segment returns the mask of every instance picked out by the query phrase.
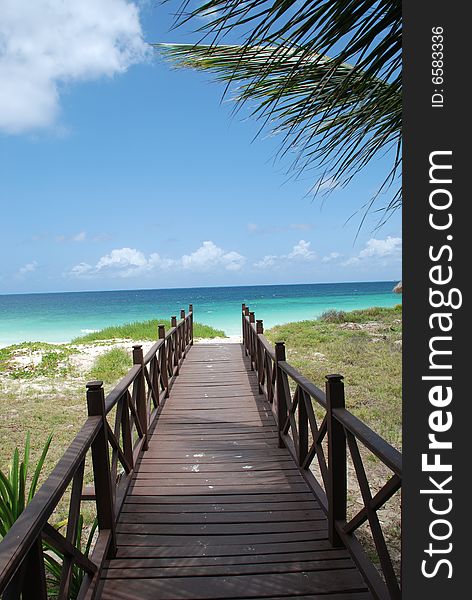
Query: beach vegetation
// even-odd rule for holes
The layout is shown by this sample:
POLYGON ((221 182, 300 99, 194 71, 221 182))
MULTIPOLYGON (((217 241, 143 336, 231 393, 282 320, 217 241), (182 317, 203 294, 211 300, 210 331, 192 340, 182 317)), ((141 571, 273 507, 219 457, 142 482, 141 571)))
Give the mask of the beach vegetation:
POLYGON ((52 434, 49 435, 43 447, 39 459, 34 467, 30 462, 30 434, 28 431, 26 438, 21 461, 18 446, 14 449, 9 468, 6 474, 0 468, 0 540, 4 537, 32 499, 36 491, 41 473, 52 439, 52 434), (34 469, 32 470, 31 478, 29 474, 30 468, 34 469))
MULTIPOLYGON (((151 320, 136 322, 132 322, 121 325, 107 327, 96 332, 91 332, 87 334, 73 339, 71 343, 78 344, 94 342, 103 340, 122 339, 127 339, 143 341, 146 340, 158 340, 158 326, 164 324, 166 331, 170 329, 171 325, 170 321, 153 319, 151 320)), ((226 337, 225 332, 204 324, 194 323, 193 327, 195 338, 204 338, 226 337)))
POLYGON ((395 184, 381 214, 387 215, 401 205, 400 169, 401 163, 401 1, 381 2, 370 0, 360 3, 356 0, 316 0, 300 5, 293 0, 282 3, 271 0, 253 0, 243 3, 226 0, 209 0, 191 5, 185 0, 177 11, 176 24, 197 22, 201 41, 196 44, 162 44, 157 46, 175 66, 210 71, 233 92, 237 107, 250 106, 250 115, 261 121, 261 130, 282 135, 280 157, 293 153, 291 168, 295 173, 314 169, 323 176, 314 182, 312 191, 329 190, 346 185, 374 158, 392 149, 390 168, 374 196, 366 201, 365 209, 369 209, 377 198, 395 184), (238 40, 238 44, 222 44, 229 37, 238 40))
POLYGON ((318 320, 334 323, 340 323, 345 322, 346 311, 331 309, 322 313, 318 320))
POLYGON ((266 331, 266 336, 273 342, 284 341, 286 345, 287 360, 320 388, 324 389, 326 375, 330 373, 340 373, 344 376, 347 408, 393 445, 401 449, 401 424, 402 307, 398 305, 392 308, 376 307, 348 312, 338 311, 329 311, 316 320, 303 321, 276 326, 266 331))
POLYGON ((25 343, 16 344, 0 349, 0 373, 8 373, 13 379, 33 379, 39 377, 53 377, 59 375, 65 375, 69 373, 71 368, 68 362, 69 357, 74 354, 74 350, 65 344, 51 344, 44 342, 23 342, 25 343))
MULTIPOLYGON (((330 310, 318 319, 277 326, 267 330, 265 334, 272 343, 279 341, 285 342, 288 362, 321 389, 325 388, 326 374, 339 373, 344 376, 346 408, 399 450, 402 444, 402 351, 402 309, 399 305, 392 308, 376 307, 348 312, 330 310)), ((400 498, 398 493, 384 505, 381 512, 383 529, 395 569, 399 574, 401 554, 400 498)), ((361 453, 372 493, 377 493, 391 476, 391 471, 368 450, 361 446, 361 453)), ((348 519, 353 517, 363 502, 353 463, 348 454, 348 519)), ((368 526, 364 524, 356 533, 375 565, 378 560, 372 537, 368 526)), ((325 413, 322 407, 313 401, 314 412, 320 423, 325 413)), ((315 463, 312 467, 316 475, 320 477, 315 463)))
MULTIPOLYGON (((42 542, 45 550, 44 558, 46 569, 46 579, 49 593, 54 597, 58 597, 62 576, 62 572, 65 555, 57 548, 47 543, 42 542)), ((91 551, 94 538, 98 525, 98 521, 96 517, 90 527, 84 523, 84 516, 80 513, 78 520, 74 542, 75 547, 88 558, 91 551)), ((71 569, 71 580, 68 599, 75 600, 78 596, 85 573, 84 569, 74 562, 71 569)), ((54 525, 58 531, 67 526, 69 520, 65 519, 54 525)))
POLYGON ((114 348, 109 351, 98 356, 92 368, 89 373, 89 379, 101 380, 105 383, 112 383, 118 380, 126 374, 133 364, 131 356, 129 352, 122 348, 114 348))

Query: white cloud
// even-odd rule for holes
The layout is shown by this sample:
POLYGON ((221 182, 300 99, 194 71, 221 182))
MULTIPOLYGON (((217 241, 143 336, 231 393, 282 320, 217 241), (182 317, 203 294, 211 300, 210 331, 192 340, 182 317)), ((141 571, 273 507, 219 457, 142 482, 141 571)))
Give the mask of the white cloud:
POLYGON ((137 3, 127 0, 18 0, 2 0, 0 26, 0 130, 9 133, 19 133, 52 125, 58 119, 61 85, 73 82, 89 80, 124 72, 132 65, 145 59, 149 50, 143 40, 137 3))
POLYGON ((17 274, 20 276, 23 276, 27 274, 35 271, 38 265, 37 261, 33 260, 32 262, 26 264, 20 268, 19 269, 17 274))
POLYGON ((300 240, 293 248, 291 252, 287 255, 288 259, 297 259, 312 260, 316 257, 316 253, 310 249, 311 244, 312 243, 304 240, 300 240))
POLYGON ((309 231, 313 229, 314 225, 310 223, 294 223, 289 225, 290 229, 294 230, 305 231, 309 231))
POLYGON ((342 266, 358 266, 363 264, 370 265, 373 263, 377 264, 388 265, 400 260, 402 248, 402 238, 389 236, 386 239, 380 239, 372 238, 367 241, 364 248, 360 251, 358 255, 349 258, 341 263, 342 266))
POLYGON ((322 178, 316 182, 314 186, 311 188, 310 192, 323 191, 328 191, 334 189, 340 185, 340 181, 331 176, 326 178, 322 178))
POLYGON ((359 253, 359 258, 378 257, 383 257, 401 254, 402 238, 389 236, 385 239, 381 240, 373 238, 367 241, 365 248, 359 253))
POLYGON ((202 270, 207 270, 222 265, 225 269, 235 271, 240 270, 245 261, 244 257, 240 254, 234 251, 226 252, 211 241, 204 241, 200 247, 191 254, 182 256, 181 261, 183 269, 202 270))
POLYGON ((90 264, 83 262, 82 262, 77 265, 76 265, 71 269, 70 274, 73 276, 79 277, 88 274, 91 270, 92 272, 93 268, 90 264))
POLYGON ((294 245, 292 249, 288 254, 276 255, 266 255, 260 260, 254 263, 254 267, 262 269, 267 269, 284 264, 289 264, 298 261, 311 261, 316 259, 316 253, 310 249, 311 243, 302 239, 294 245))
POLYGON ((257 268, 265 269, 270 268, 276 264, 278 260, 279 257, 275 255, 266 255, 260 260, 253 264, 257 268))
POLYGON ((124 247, 124 248, 112 250, 110 254, 101 257, 96 266, 97 271, 109 268, 140 267, 146 266, 147 261, 143 253, 135 249, 124 247))
POLYGON ((71 237, 72 241, 77 242, 81 242, 85 241, 86 237, 86 232, 84 231, 82 231, 78 233, 75 235, 71 237))
POLYGON ((202 271, 221 268, 230 271, 239 271, 246 260, 242 255, 234 251, 228 252, 217 246, 211 241, 205 241, 199 248, 190 254, 184 255, 177 259, 162 257, 157 253, 152 253, 148 256, 136 249, 127 247, 113 250, 100 258, 94 266, 84 262, 75 265, 66 275, 74 277, 94 277, 100 274, 107 274, 108 276, 126 278, 157 270, 165 270, 171 268, 182 270, 202 271))
POLYGON ((342 255, 340 253, 336 252, 332 252, 327 255, 326 255, 322 258, 322 262, 324 263, 328 263, 336 260, 340 258, 341 258, 342 255))

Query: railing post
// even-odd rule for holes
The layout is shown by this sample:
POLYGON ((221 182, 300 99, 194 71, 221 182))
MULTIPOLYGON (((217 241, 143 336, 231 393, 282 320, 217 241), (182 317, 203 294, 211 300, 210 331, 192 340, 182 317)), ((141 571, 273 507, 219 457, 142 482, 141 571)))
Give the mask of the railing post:
POLYGON ((183 322, 180 328, 181 329, 180 340, 180 353, 182 357, 185 357, 185 351, 187 343, 186 321, 185 320, 185 310, 181 308, 180 313, 180 318, 183 322))
POLYGON ((258 377, 258 384, 259 394, 263 394, 263 390, 262 383, 264 370, 263 357, 263 349, 258 336, 263 334, 263 320, 256 320, 256 351, 257 365, 256 365, 258 377))
MULTIPOLYGON (((24 580, 21 596, 22 600, 48 600, 46 574, 45 569, 43 548, 40 536, 34 543, 28 553, 28 557, 24 563, 25 567, 24 580)), ((8 600, 7 590, 2 597, 8 600)), ((21 597, 18 594, 17 598, 21 597)))
POLYGON ((345 408, 345 401, 343 377, 339 373, 326 376, 327 421, 328 443, 328 487, 327 491, 328 505, 328 533, 330 542, 334 546, 343 546, 342 540, 336 530, 336 521, 346 522, 347 510, 347 469, 346 438, 343 426, 333 417, 333 409, 340 408, 345 408))
POLYGON ((169 397, 168 369, 167 364, 167 354, 165 336, 165 325, 158 325, 158 333, 159 339, 163 339, 165 341, 161 347, 160 362, 160 373, 165 391, 165 398, 169 397))
POLYGON ((136 397, 136 409, 143 433, 143 450, 148 450, 148 410, 146 404, 145 377, 144 372, 144 360, 142 346, 140 345, 133 345, 133 361, 134 365, 141 365, 141 370, 134 384, 138 386, 136 397))
POLYGON ((251 366, 251 369, 253 372, 256 359, 255 355, 254 338, 254 332, 252 326, 255 322, 255 312, 249 312, 249 354, 251 366))
POLYGON ((278 444, 280 449, 281 448, 285 447, 282 436, 283 434, 283 428, 286 421, 287 413, 287 404, 285 394, 285 388, 283 379, 284 375, 283 372, 278 363, 286 360, 286 354, 284 342, 276 342, 275 349, 276 387, 277 409, 278 444))
POLYGON ((189 304, 189 313, 190 333, 190 344, 193 345, 193 304, 189 304))
POLYGON ((173 351, 174 355, 173 360, 173 367, 176 367, 175 375, 179 375, 180 348, 179 332, 177 328, 177 320, 176 316, 171 316, 171 325, 175 330, 175 341, 173 344, 173 351))
POLYGON ((116 554, 117 547, 116 542, 116 529, 113 486, 111 476, 108 437, 106 420, 103 381, 92 381, 86 384, 87 392, 87 407, 89 416, 100 416, 102 420, 100 429, 91 446, 98 525, 99 530, 109 530, 111 537, 107 554, 107 558, 113 558, 116 554))
POLYGON ((243 347, 246 352, 246 341, 245 322, 245 310, 246 306, 245 303, 242 303, 241 323, 242 323, 242 337, 243 347))
POLYGON ((249 312, 249 308, 244 303, 242 306, 242 324, 243 338, 243 342, 245 354, 247 357, 248 353, 249 341, 248 336, 247 321, 246 316, 248 316, 249 312))
POLYGON ((303 389, 299 388, 298 407, 298 462, 301 469, 308 453, 309 436, 308 425, 308 417, 307 408, 305 403, 306 397, 303 389))

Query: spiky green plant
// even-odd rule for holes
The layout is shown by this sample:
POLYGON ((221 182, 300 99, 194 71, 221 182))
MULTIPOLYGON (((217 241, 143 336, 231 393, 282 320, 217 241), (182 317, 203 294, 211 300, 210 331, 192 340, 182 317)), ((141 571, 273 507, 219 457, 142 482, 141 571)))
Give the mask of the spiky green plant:
MULTIPOLYGON (((60 587, 63 567, 64 555, 60 550, 45 542, 44 547, 45 552, 44 557, 47 575, 47 582, 49 593, 54 597, 58 595, 60 587)), ((87 557, 89 557, 93 540, 98 524, 97 517, 94 521, 88 534, 84 546, 82 540, 84 529, 84 519, 81 513, 78 519, 76 535, 74 541, 75 547, 87 557)), ((69 600, 75 600, 77 597, 82 584, 85 572, 79 565, 73 564, 71 571, 71 581, 69 591, 69 600)), ((55 529, 59 530, 68 525, 68 520, 66 519, 55 525, 55 529)))
MULTIPOLYGON (((184 0, 176 16, 176 25, 200 18, 198 29, 204 40, 210 38, 210 45, 157 45, 179 66, 214 71, 228 86, 237 81, 236 99, 239 104, 254 100, 253 115, 261 120, 263 129, 268 125, 272 132, 283 132, 282 155, 289 150, 296 152, 293 166, 297 171, 315 167, 322 172, 314 188, 323 188, 326 181, 330 188, 346 184, 375 157, 389 149, 394 148, 392 166, 379 190, 385 190, 401 173, 401 0, 285 0, 246 0, 240 3, 229 0, 208 0, 189 11, 190 0, 184 0), (236 33, 244 41, 238 46, 223 45, 221 40, 236 33)), ((401 191, 397 187, 386 206, 387 212, 401 206, 401 191)))
POLYGON ((23 458, 21 462, 19 449, 15 448, 9 469, 7 475, 0 469, 0 539, 3 538, 21 514, 34 495, 36 491, 39 479, 52 439, 52 434, 50 434, 44 446, 40 457, 33 471, 28 491, 28 475, 30 467, 30 434, 28 433, 26 437, 23 458))

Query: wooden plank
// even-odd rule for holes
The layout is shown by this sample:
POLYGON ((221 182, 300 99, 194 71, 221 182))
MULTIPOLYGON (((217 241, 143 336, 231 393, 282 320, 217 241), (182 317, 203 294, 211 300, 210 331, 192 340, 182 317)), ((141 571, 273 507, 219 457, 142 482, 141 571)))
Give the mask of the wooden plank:
POLYGON ((280 495, 279 493, 263 493, 259 492, 254 494, 241 493, 223 494, 213 493, 209 495, 205 494, 168 495, 144 494, 129 494, 126 501, 134 503, 158 503, 171 505, 178 504, 199 504, 208 505, 243 503, 251 503, 266 504, 272 502, 286 502, 297 503, 301 501, 306 501, 315 503, 312 493, 308 491, 306 488, 301 492, 280 495))
POLYGON ((274 534, 285 533, 294 534, 301 532, 312 532, 327 531, 326 520, 322 520, 275 522, 229 523, 158 523, 146 521, 135 522, 121 521, 117 524, 117 532, 122 534, 165 535, 182 535, 189 536, 193 535, 216 536, 274 534))
MULTIPOLYGON (((166 496, 171 495, 176 496, 181 495, 186 496, 189 491, 193 494, 206 495, 208 502, 208 497, 214 494, 231 494, 232 490, 226 485, 213 485, 209 484, 205 486, 193 485, 190 490, 185 488, 185 486, 166 486, 140 485, 134 484, 132 488, 132 494, 137 496, 142 495, 166 496)), ((262 492, 270 493, 289 494, 306 490, 306 484, 301 484, 267 485, 263 487, 259 485, 247 484, 249 485, 241 485, 241 490, 246 494, 258 494, 262 492)))
POLYGON ((223 541, 220 536, 203 535, 199 534, 195 536, 187 535, 171 535, 149 534, 143 535, 136 533, 122 533, 117 535, 118 544, 124 546, 183 546, 201 544, 205 546, 220 545, 224 542, 224 545, 239 545, 244 544, 249 545, 258 543, 264 545, 268 545, 293 541, 310 541, 327 539, 327 531, 326 530, 256 534, 239 534, 225 535, 223 541))
POLYGON ((122 566, 120 570, 116 568, 107 570, 105 577, 111 579, 150 578, 154 579, 172 577, 219 576, 230 576, 252 574, 265 574, 314 571, 325 571, 356 568, 351 559, 342 559, 340 560, 313 560, 295 561, 284 563, 259 563, 231 565, 192 566, 182 567, 146 566, 146 560, 137 561, 129 560, 120 563, 130 563, 122 566))
POLYGON ((120 516, 120 523, 169 523, 186 524, 203 523, 207 524, 214 523, 253 523, 276 522, 295 522, 299 521, 304 522, 312 520, 324 520, 325 516, 321 509, 312 510, 274 511, 266 511, 252 512, 246 511, 232 512, 176 513, 161 513, 160 511, 138 512, 134 510, 127 512, 122 512, 120 516))
POLYGON ((282 460, 291 460, 294 465, 292 458, 287 459, 287 455, 286 451, 281 451, 277 448, 269 454, 265 450, 261 452, 256 449, 250 450, 234 450, 230 452, 223 451, 205 450, 195 453, 181 448, 180 452, 176 453, 164 449, 160 449, 155 448, 153 452, 147 451, 145 455, 141 460, 167 464, 178 463, 185 463, 196 462, 192 459, 196 459, 200 464, 204 463, 213 464, 230 462, 235 464, 244 463, 250 460, 254 461, 275 462, 282 460))
POLYGON ((194 345, 181 365, 169 398, 150 434, 149 449, 139 461, 117 525, 117 554, 102 574, 99 595, 103 600, 122 598, 128 600, 227 599, 326 598, 333 600, 367 600, 370 596, 357 569, 345 549, 332 547, 329 542, 326 517, 286 448, 278 448, 278 434, 271 407, 258 391, 258 382, 241 345, 194 345))
MULTIPOLYGON (((361 591, 365 591, 365 585, 356 569, 337 570, 334 577, 332 571, 274 574, 268 579, 266 575, 237 575, 230 577, 221 576, 168 578, 152 579, 126 579, 126 586, 127 594, 136 599, 153 599, 157 597, 178 599, 207 600, 230 598, 237 598, 243 595, 248 598, 268 598, 278 593, 290 597, 311 593, 315 589, 319 593, 328 593, 341 592, 357 589, 361 591)), ((116 600, 123 588, 123 581, 119 579, 108 579, 105 583, 102 594, 102 600, 116 600)))
POLYGON ((108 569, 120 569, 127 568, 132 564, 134 565, 139 564, 145 567, 150 568, 216 566, 235 565, 242 565, 260 563, 280 563, 284 564, 294 562, 306 561, 310 560, 315 561, 327 561, 344 560, 349 559, 349 553, 344 549, 330 549, 326 550, 312 550, 304 552, 294 552, 250 555, 208 556, 157 558, 132 557, 121 559, 115 559, 109 562, 108 569))
POLYGON ((213 463, 200 463, 200 461, 192 461, 184 463, 175 462, 173 463, 144 458, 140 463, 139 470, 140 474, 147 472, 158 473, 185 473, 189 472, 214 473, 222 472, 223 473, 255 471, 272 472, 283 472, 290 471, 298 474, 298 470, 295 466, 292 461, 276 461, 272 462, 262 461, 251 461, 251 465, 245 461, 238 463, 225 462, 213 463))
POLYGON ((209 516, 214 513, 223 515, 229 512, 236 517, 237 514, 241 513, 246 516, 242 518, 257 520, 259 513, 276 513, 281 511, 287 513, 310 511, 316 513, 321 509, 311 500, 303 502, 287 502, 259 503, 255 502, 239 503, 220 503, 208 502, 197 504, 186 504, 178 503, 176 497, 175 502, 167 504, 160 502, 161 497, 143 498, 146 502, 138 502, 139 499, 131 495, 123 505, 121 516, 127 513, 158 513, 163 517, 168 514, 176 514, 184 518, 186 514, 203 513, 209 516))
POLYGON ((117 558, 173 558, 214 557, 218 558, 240 556, 251 562, 257 555, 276 555, 291 552, 327 552, 334 551, 327 538, 315 540, 290 540, 278 545, 262 543, 240 544, 227 544, 223 543, 206 546, 195 542, 195 537, 193 543, 179 546, 139 545, 118 545, 117 558))

